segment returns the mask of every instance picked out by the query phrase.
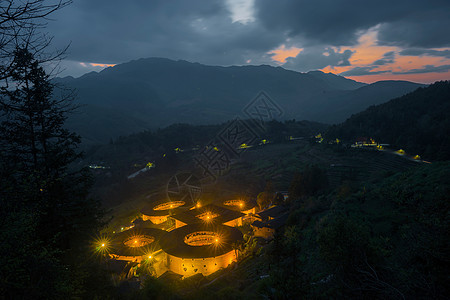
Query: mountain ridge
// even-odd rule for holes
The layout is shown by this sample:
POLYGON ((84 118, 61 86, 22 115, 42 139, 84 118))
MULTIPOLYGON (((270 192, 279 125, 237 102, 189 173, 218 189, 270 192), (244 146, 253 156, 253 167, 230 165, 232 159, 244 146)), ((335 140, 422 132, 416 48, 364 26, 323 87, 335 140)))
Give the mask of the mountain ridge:
POLYGON ((284 111, 283 119, 307 120, 325 123, 337 123, 371 105, 381 103, 422 86, 411 82, 405 89, 404 83, 392 82, 390 90, 383 92, 380 84, 379 98, 377 87, 371 96, 363 93, 364 99, 358 98, 358 90, 373 85, 357 82, 335 74, 316 71, 303 73, 267 65, 253 66, 211 66, 180 60, 176 61, 164 58, 142 58, 107 68, 99 72, 91 72, 77 78, 58 78, 54 80, 78 92, 77 104, 81 104, 80 113, 70 117, 69 126, 80 133, 85 140, 91 142, 104 142, 119 135, 141 131, 147 129, 162 127, 175 123, 216 124, 243 114, 243 109, 263 89, 284 111), (96 135, 85 129, 90 127, 96 127, 96 135), (120 131, 111 128, 117 128, 123 124, 120 131), (101 124, 100 119, 109 126, 101 124))
POLYGON ((370 137, 381 143, 387 143, 394 147, 403 149, 408 153, 421 156, 429 160, 450 160, 450 138, 447 134, 450 130, 450 81, 439 81, 425 88, 420 88, 412 92, 379 105, 374 105, 359 113, 354 115, 342 123, 331 127, 326 135, 329 139, 338 138, 348 141, 353 141, 359 137, 370 137))

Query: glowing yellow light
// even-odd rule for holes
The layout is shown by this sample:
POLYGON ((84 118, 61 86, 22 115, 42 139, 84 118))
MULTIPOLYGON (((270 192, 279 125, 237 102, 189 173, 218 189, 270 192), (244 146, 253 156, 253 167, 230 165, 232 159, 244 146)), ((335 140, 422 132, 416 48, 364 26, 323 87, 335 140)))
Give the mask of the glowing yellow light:
POLYGON ((150 255, 149 258, 150 259, 153 257, 150 255))
POLYGON ((121 227, 122 232, 124 229, 124 227, 121 227))
POLYGON ((99 236, 92 245, 96 252, 103 253, 109 252, 110 244, 108 238, 105 236, 99 236))
POLYGON ((135 240, 134 243, 137 243, 139 241, 135 240))
POLYGON ((218 239, 215 239, 215 242, 218 242, 218 239))
POLYGON ((207 216, 207 219, 210 219, 210 216, 207 216))
POLYGON ((238 204, 242 207, 243 205, 243 203, 238 204))
POLYGON ((200 202, 199 204, 198 202, 196 206, 198 207, 196 208, 198 208, 202 207, 201 206, 200 202))

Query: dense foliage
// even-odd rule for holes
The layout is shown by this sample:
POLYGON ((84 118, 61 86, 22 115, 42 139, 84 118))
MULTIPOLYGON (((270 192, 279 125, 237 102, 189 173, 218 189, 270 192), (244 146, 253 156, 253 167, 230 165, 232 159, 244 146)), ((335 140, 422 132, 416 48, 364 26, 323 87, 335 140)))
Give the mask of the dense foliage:
POLYGON ((353 141, 359 137, 370 137, 381 143, 387 143, 413 154, 417 154, 429 160, 450 160, 450 154, 450 105, 450 81, 435 82, 428 87, 419 89, 402 97, 398 98, 377 106, 373 106, 366 110, 353 116, 340 125, 330 127, 326 137, 331 139, 338 138, 353 141))
POLYGON ((283 295, 294 296, 300 292, 304 298, 368 298, 375 299, 444 298, 449 295, 448 284, 449 252, 448 233, 450 229, 448 196, 450 184, 450 163, 437 163, 394 175, 378 182, 362 184, 344 196, 338 195, 339 191, 334 192, 325 197, 317 197, 312 205, 304 202, 300 208, 292 212, 286 228, 276 243, 284 246, 274 248, 271 255, 280 258, 275 265, 279 273, 293 263, 297 264, 298 270, 281 281, 274 277, 272 283, 276 290, 286 291, 283 295), (289 291, 285 286, 288 282, 297 287, 289 291), (287 253, 295 253, 293 258, 287 253), (296 250, 288 250, 293 246, 296 250))
POLYGON ((305 197, 316 195, 321 192, 328 187, 328 179, 325 171, 321 169, 316 165, 311 165, 313 166, 308 166, 301 172, 296 173, 292 182, 289 189, 289 195, 290 199, 298 200, 305 197))
POLYGON ((0 197, 0 294, 7 298, 62 298, 74 295, 82 296, 87 293, 86 285, 92 275, 85 270, 88 266, 87 258, 91 255, 90 241, 101 225, 101 211, 97 202, 87 197, 92 178, 87 171, 73 168, 74 163, 80 156, 77 148, 79 137, 63 128, 70 106, 70 98, 62 97, 53 98, 54 88, 39 62, 28 49, 18 47, 15 51, 8 82, 10 86, 2 86, 0 96, 1 121, 0 126, 0 176, 1 180, 0 197))

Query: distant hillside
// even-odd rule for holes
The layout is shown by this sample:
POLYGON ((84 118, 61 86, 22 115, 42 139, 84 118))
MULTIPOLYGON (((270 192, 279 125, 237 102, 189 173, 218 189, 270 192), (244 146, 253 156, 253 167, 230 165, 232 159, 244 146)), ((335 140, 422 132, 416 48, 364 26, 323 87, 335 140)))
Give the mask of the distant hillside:
MULTIPOLYGON (((90 163, 99 162, 103 162, 107 164, 126 168, 137 161, 142 163, 154 160, 164 154, 173 154, 175 148, 179 148, 188 152, 192 149, 207 145, 228 123, 207 125, 174 124, 164 128, 153 131, 146 131, 135 134, 120 137, 105 144, 92 147, 87 151, 85 159, 90 163)), ((318 132, 324 132, 329 126, 314 122, 289 120, 284 122, 272 121, 266 123, 266 130, 255 143, 257 145, 262 139, 266 139, 271 143, 278 143, 285 142, 289 136, 298 137, 308 137, 318 132)), ((219 148, 222 146, 217 144, 219 148)))
POLYGON ((69 120, 68 125, 82 135, 88 143, 105 142, 111 138, 151 128, 157 128, 176 123, 207 124, 216 124, 243 114, 243 108, 262 90, 266 91, 284 112, 280 119, 308 120, 327 123, 341 122, 351 115, 371 105, 381 103, 415 89, 421 85, 411 83, 394 81, 368 85, 329 73, 316 72, 300 73, 266 65, 256 66, 234 66, 228 67, 210 66, 184 61, 176 61, 160 58, 147 58, 133 61, 108 68, 98 73, 92 72, 79 78, 66 77, 56 79, 60 83, 77 90, 78 101, 81 106, 78 113, 69 120))
POLYGON ((329 123, 339 123, 345 120, 355 113, 360 112, 373 105, 381 104, 396 97, 404 95, 420 87, 424 87, 424 85, 419 85, 415 83, 404 81, 381 81, 361 87, 355 90, 348 91, 344 91, 340 93, 336 92, 324 98, 324 105, 328 105, 327 110, 324 110, 322 116, 320 116, 318 120, 329 123))
POLYGON ((389 143, 412 154, 418 154, 425 158, 433 160, 450 160, 450 81, 434 83, 428 87, 419 89, 402 97, 394 99, 384 104, 373 106, 366 110, 353 116, 340 125, 332 126, 326 136, 332 138, 338 137, 342 139, 353 140, 358 137, 371 137, 382 143, 389 143))
POLYGON ((323 80, 325 84, 329 86, 338 90, 352 90, 365 86, 366 84, 349 79, 346 78, 341 76, 336 75, 332 73, 326 73, 319 71, 311 71, 306 73, 309 75, 317 79, 323 80))

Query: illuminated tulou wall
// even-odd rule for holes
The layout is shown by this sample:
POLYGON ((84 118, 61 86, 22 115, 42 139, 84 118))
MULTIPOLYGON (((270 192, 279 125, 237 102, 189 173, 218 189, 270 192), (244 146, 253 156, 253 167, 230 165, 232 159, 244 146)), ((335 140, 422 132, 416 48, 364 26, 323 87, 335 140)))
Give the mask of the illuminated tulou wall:
POLYGON ((242 219, 241 217, 236 219, 235 219, 225 223, 223 224, 231 227, 243 226, 242 225, 242 219))
POLYGON ((148 221, 148 220, 155 224, 160 224, 167 221, 169 216, 170 216, 170 210, 186 205, 185 201, 170 201, 168 202, 162 203, 157 205, 152 208, 153 212, 154 211, 159 213, 148 213, 148 215, 143 212, 142 217, 143 221, 148 221))
POLYGON ((160 204, 154 207, 153 210, 157 210, 155 211, 162 210, 167 210, 172 209, 185 205, 185 202, 183 201, 170 201, 172 202, 168 202, 160 204))
POLYGON ((134 256, 118 255, 114 254, 109 254, 109 257, 112 259, 124 261, 136 262, 140 263, 141 261, 147 257, 146 255, 134 256))
POLYGON ((197 231, 199 232, 194 232, 189 234, 185 236, 184 241, 187 244, 191 246, 202 246, 209 245, 213 244, 218 241, 220 237, 217 233, 210 231, 197 231))
POLYGON ((221 269, 221 268, 225 268, 234 261, 236 260, 236 255, 234 250, 233 250, 220 256, 207 258, 182 258, 167 254, 167 265, 168 269, 175 273, 182 275, 186 277, 192 276, 196 274, 201 273, 206 276, 221 269))
POLYGON ((169 215, 163 216, 153 216, 143 215, 142 217, 143 221, 145 221, 149 220, 153 223, 155 224, 159 224, 164 222, 167 221, 169 215))
POLYGON ((252 214, 256 214, 256 207, 254 207, 248 210, 242 211, 241 212, 247 215, 252 214))
POLYGON ((188 224, 185 223, 175 219, 175 228, 179 228, 184 226, 188 224))
POLYGON ((228 200, 223 202, 223 205, 233 207, 236 209, 238 209, 243 213, 248 215, 249 214, 255 214, 256 212, 256 207, 251 208, 246 210, 241 210, 244 209, 248 205, 245 201, 236 199, 232 199, 234 200, 228 200))
POLYGON ((125 239, 123 243, 128 247, 136 248, 137 247, 141 247, 151 243, 154 242, 155 239, 153 237, 144 235, 133 235, 135 236, 131 236, 126 239, 125 239))

